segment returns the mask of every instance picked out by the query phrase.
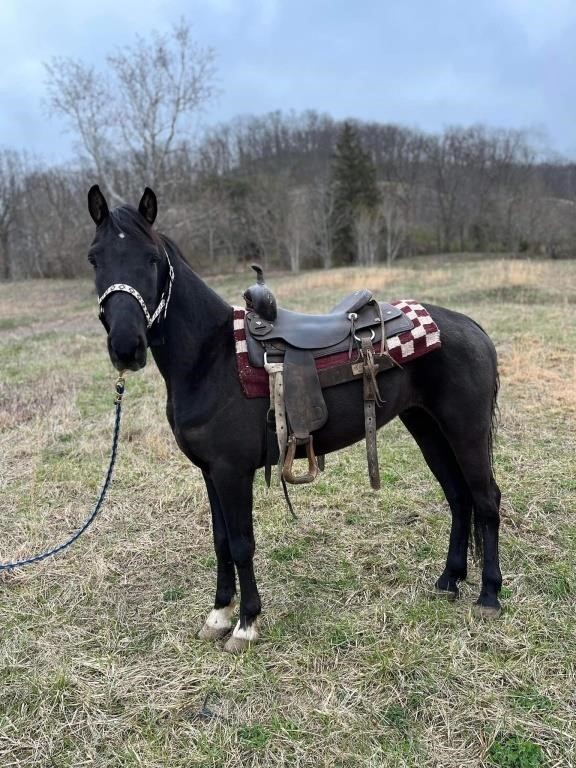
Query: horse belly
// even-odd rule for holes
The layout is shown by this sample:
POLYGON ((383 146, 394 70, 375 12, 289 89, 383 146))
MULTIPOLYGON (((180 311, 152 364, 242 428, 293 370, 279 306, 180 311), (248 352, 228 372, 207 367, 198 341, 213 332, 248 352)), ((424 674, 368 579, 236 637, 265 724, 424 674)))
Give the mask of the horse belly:
MULTIPOLYGON (((362 440, 365 435, 365 419, 362 381, 353 381, 323 390, 324 396, 328 410, 328 419, 324 427, 314 433, 314 446, 316 454, 324 454, 333 452, 362 440)), ((403 370, 395 369, 382 373, 378 378, 379 388, 384 404, 376 407, 377 426, 379 428, 390 421, 411 404, 411 388, 409 384, 409 378, 403 370)))

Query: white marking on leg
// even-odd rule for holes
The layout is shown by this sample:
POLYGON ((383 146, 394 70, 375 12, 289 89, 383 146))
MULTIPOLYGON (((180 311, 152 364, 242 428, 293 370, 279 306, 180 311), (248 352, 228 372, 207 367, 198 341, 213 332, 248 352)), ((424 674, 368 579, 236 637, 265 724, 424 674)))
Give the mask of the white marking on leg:
POLYGON ((234 629, 233 633, 233 637, 240 640, 244 640, 248 642, 253 642, 257 641, 259 635, 256 619, 247 628, 243 629, 240 625, 240 621, 238 621, 234 629))
POLYGON ((235 604, 233 600, 229 605, 222 608, 216 608, 212 609, 205 622, 205 627, 212 629, 230 629, 232 626, 232 618, 234 611, 235 604))

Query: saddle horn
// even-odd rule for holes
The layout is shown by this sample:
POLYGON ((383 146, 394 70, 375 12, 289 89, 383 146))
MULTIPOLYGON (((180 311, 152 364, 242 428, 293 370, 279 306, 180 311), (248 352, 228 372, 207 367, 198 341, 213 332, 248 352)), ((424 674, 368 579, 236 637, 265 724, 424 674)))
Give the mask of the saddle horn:
POLYGON ((277 307, 276 300, 272 292, 265 282, 262 267, 257 264, 252 264, 251 267, 256 273, 257 277, 257 282, 246 290, 243 295, 246 305, 246 309, 254 311, 262 318, 269 321, 275 321, 277 314, 277 307))

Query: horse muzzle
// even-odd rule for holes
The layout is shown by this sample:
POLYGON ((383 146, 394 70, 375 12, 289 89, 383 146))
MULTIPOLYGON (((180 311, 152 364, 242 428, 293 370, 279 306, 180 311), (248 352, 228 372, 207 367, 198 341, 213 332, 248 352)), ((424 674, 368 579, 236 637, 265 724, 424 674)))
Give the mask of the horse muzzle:
POLYGON ((129 338, 110 333, 108 337, 108 349, 110 358, 115 368, 119 371, 125 370, 136 371, 140 370, 146 365, 147 355, 147 344, 145 336, 134 336, 129 338))

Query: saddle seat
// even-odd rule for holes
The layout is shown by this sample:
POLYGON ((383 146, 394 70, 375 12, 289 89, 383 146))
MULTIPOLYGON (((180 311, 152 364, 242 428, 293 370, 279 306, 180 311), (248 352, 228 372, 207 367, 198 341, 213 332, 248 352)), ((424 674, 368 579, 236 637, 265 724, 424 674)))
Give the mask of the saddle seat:
POLYGON ((369 290, 363 290, 350 293, 327 314, 306 314, 278 308, 275 320, 267 320, 253 311, 246 314, 246 335, 249 358, 252 365, 259 367, 264 366, 264 353, 276 359, 284 355, 287 345, 293 348, 310 351, 314 358, 332 355, 350 348, 351 334, 359 342, 362 336, 370 336, 375 343, 381 341, 383 326, 387 338, 412 328, 412 323, 400 309, 385 302, 376 302, 369 290))

